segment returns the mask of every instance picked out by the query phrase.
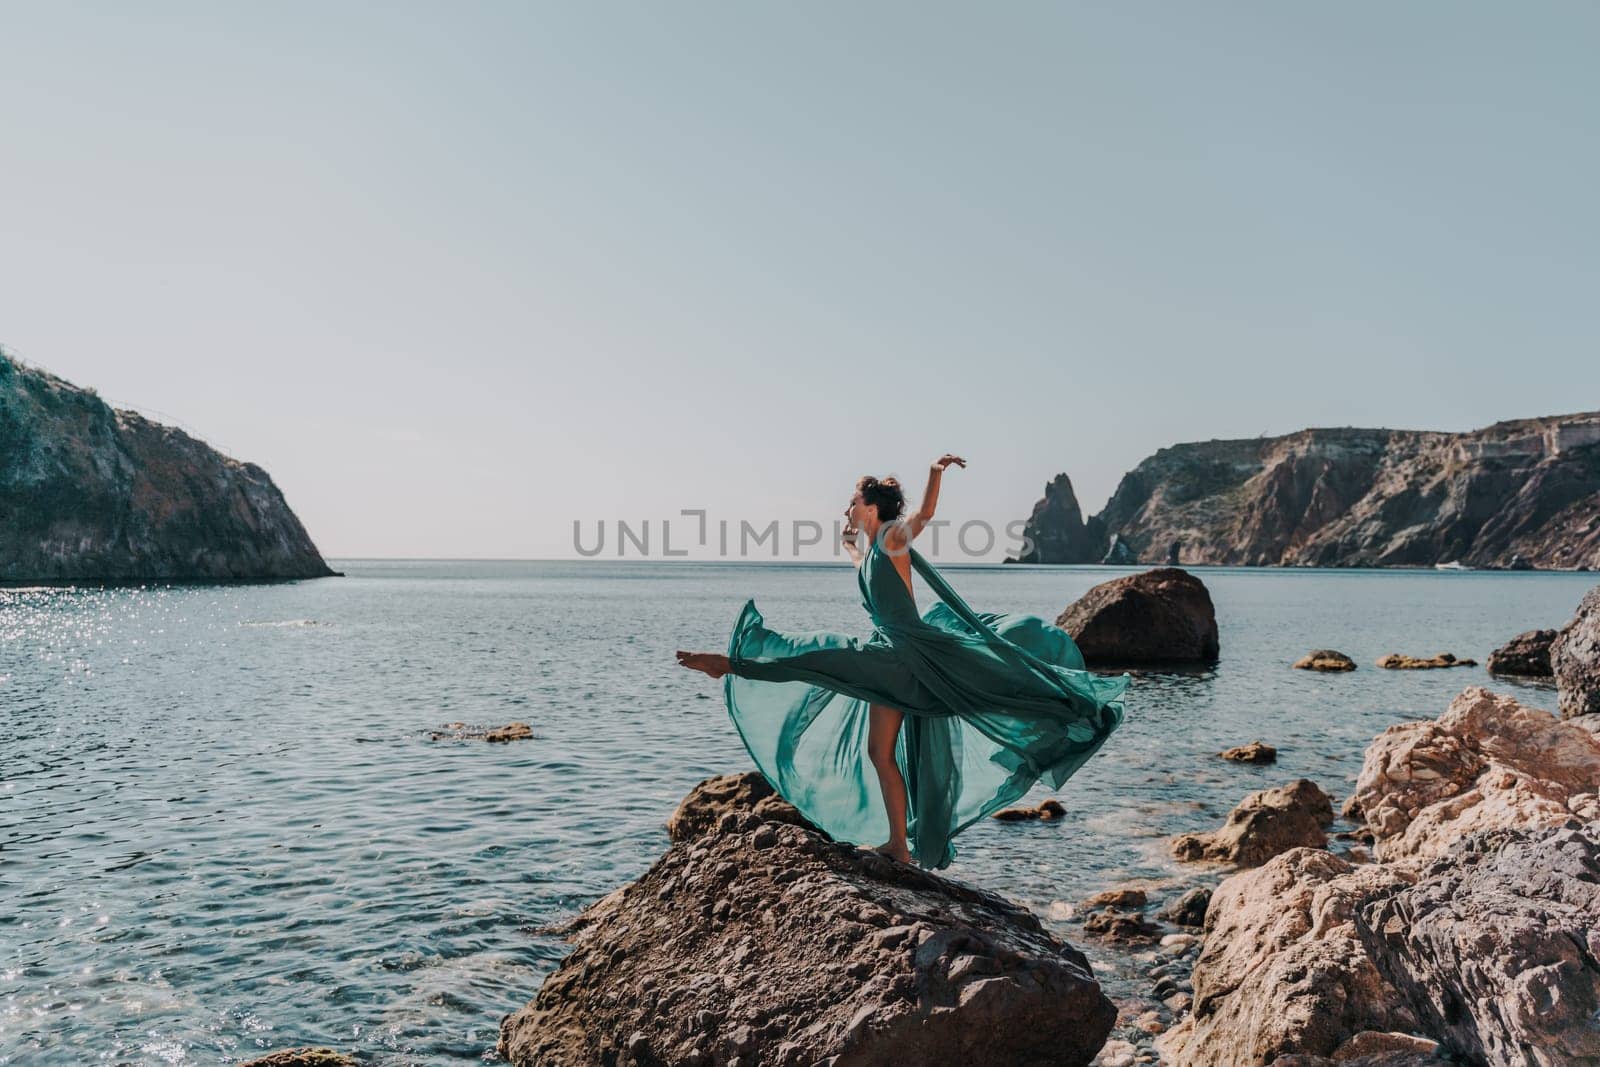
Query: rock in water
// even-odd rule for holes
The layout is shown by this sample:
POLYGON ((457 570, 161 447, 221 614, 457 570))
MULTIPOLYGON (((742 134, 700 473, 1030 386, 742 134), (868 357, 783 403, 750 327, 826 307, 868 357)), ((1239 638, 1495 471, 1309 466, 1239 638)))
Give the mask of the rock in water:
POLYGON ((1293 664, 1293 668, 1325 672, 1342 672, 1355 670, 1357 665, 1349 656, 1335 650, 1327 649, 1321 649, 1312 651, 1293 664))
POLYGON ((1216 888, 1206 914, 1204 946, 1193 973, 1194 995, 1191 1013, 1155 1042, 1165 1062, 1184 1067, 1256 1067, 1288 1052, 1328 1056, 1359 1032, 1413 1029, 1415 1019, 1366 954, 1355 925, 1358 908, 1379 889, 1406 882, 1404 875, 1377 865, 1355 866, 1325 851, 1297 847, 1259 868, 1229 877, 1216 888))
POLYGON ((1467 838, 1422 872, 1415 886, 1394 885, 1363 907, 1358 927, 1372 960, 1430 1032, 1452 1050, 1474 1062, 1562 1067, 1600 1063, 1600 866, 1600 823, 1586 826, 1494 831, 1467 838))
POLYGON ((1544 629, 1528 631, 1518 635, 1489 655, 1486 668, 1492 673, 1528 677, 1551 677, 1552 671, 1550 652, 1552 643, 1558 634, 1555 630, 1544 629))
POLYGON ((1119 578, 1095 586, 1059 616, 1055 623, 1073 637, 1089 665, 1208 664, 1216 662, 1220 653, 1214 607, 1207 589, 1199 579, 1179 568, 1165 567, 1119 578))
POLYGON ((1200 927, 1204 925, 1205 918, 1212 894, 1210 889, 1203 887, 1194 887, 1185 892, 1158 912, 1158 917, 1180 926, 1200 927))
POLYGON ((1327 848, 1326 828, 1333 823, 1331 800, 1316 784, 1307 779, 1300 779, 1287 785, 1251 793, 1231 812, 1224 826, 1214 832, 1182 834, 1172 840, 1172 852, 1178 860, 1227 862, 1245 866, 1258 865, 1289 849, 1299 847, 1327 848))
POLYGON ((264 469, 226 457, 180 430, 152 422, 131 411, 113 410, 94 393, 0 355, 0 581, 254 580, 322 577, 332 573, 264 469))
POLYGON ((1384 669, 1435 669, 1457 667, 1476 667, 1476 661, 1469 658, 1459 659, 1452 654, 1444 652, 1429 658, 1421 658, 1399 653, 1386 654, 1377 661, 1377 666, 1384 669))
POLYGON ((1457 839, 1476 831, 1507 827, 1534 827, 1563 824, 1569 817, 1600 818, 1600 740, 1587 730, 1480 686, 1466 688, 1438 720, 1406 723, 1389 727, 1370 744, 1345 814, 1364 818, 1375 836, 1379 860, 1442 855, 1457 839))
POLYGON ((1085 933, 1096 935, 1110 941, 1136 945, 1153 944, 1161 938, 1162 932, 1158 926, 1149 922, 1138 912, 1126 911, 1116 907, 1105 907, 1086 916, 1084 920, 1085 933))
POLYGON ((729 812, 711 833, 675 843, 642 878, 592 905, 574 922, 573 949, 529 1005, 503 1020, 498 1051, 515 1065, 664 1064, 883 1065, 922 1063, 1088 1064, 1115 1024, 1116 1009, 1100 991, 1085 957, 1046 932, 1032 914, 996 896, 754 814, 729 812))
POLYGON ((1277 749, 1257 739, 1249 744, 1233 747, 1219 752, 1218 756, 1228 761, 1259 765, 1276 763, 1277 749))
POLYGON ((819 834, 824 832, 810 824, 799 811, 776 792, 761 772, 753 770, 713 777, 702 781, 685 796, 667 823, 668 837, 673 841, 685 841, 714 830, 723 815, 729 812, 752 812, 767 820, 803 826, 819 834))
POLYGON ((993 813, 992 818, 1001 821, 1048 821, 1063 818, 1066 813, 1064 806, 1053 798, 1047 798, 1034 807, 1018 807, 1002 809, 993 813))
POLYGON ((238 1067, 360 1067, 359 1061, 345 1054, 323 1047, 299 1047, 278 1050, 242 1063, 238 1067))
POLYGON ((434 741, 445 740, 482 740, 494 743, 505 743, 515 740, 531 739, 534 735, 529 725, 520 721, 494 727, 474 726, 459 722, 446 724, 438 730, 430 731, 430 739, 434 741))
POLYGON ((1568 718, 1589 714, 1600 714, 1600 586, 1588 592, 1581 601, 1575 618, 1567 624, 1551 647, 1551 662, 1558 689, 1559 709, 1563 717, 1568 718))

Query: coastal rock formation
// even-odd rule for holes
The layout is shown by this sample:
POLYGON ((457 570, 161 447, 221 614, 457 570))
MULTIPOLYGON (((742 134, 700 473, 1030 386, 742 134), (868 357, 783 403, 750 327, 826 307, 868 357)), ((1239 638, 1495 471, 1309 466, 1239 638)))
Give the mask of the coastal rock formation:
POLYGON ((1321 649, 1312 651, 1293 664, 1293 668, 1326 672, 1342 672, 1356 670, 1356 663, 1348 656, 1335 650, 1321 649))
POLYGON ((0 354, 0 581, 260 580, 322 577, 332 573, 271 479, 261 467, 231 459, 175 428, 155 423, 134 412, 112 409, 97 395, 0 354))
POLYGON ((1560 1067, 1600 1062, 1600 894, 1600 822, 1584 826, 1495 831, 1466 838, 1423 871, 1413 886, 1392 887, 1363 906, 1358 926, 1369 957, 1429 1033, 1472 1062, 1560 1067))
POLYGON ((761 771, 750 771, 712 777, 697 784, 683 799, 666 825, 670 841, 685 841, 712 831, 727 812, 752 813, 766 820, 802 826, 824 836, 828 836, 813 825, 792 805, 776 793, 761 771))
POLYGON ((1218 661, 1219 643, 1214 607, 1207 589, 1199 579, 1178 568, 1160 568, 1107 581, 1091 589, 1059 615, 1055 624, 1070 633, 1089 665, 1208 664, 1218 661))
POLYGON ((1181 1067, 1275 1063, 1281 1067, 1357 1063, 1408 1065, 1441 1056, 1460 1062, 1513 1066, 1600 1063, 1600 907, 1600 741, 1580 725, 1480 687, 1469 687, 1437 721, 1397 724, 1374 739, 1346 813, 1367 818, 1380 862, 1357 862, 1319 850, 1297 848, 1221 882, 1205 912, 1205 940, 1194 970, 1192 1012, 1156 1041, 1166 1061, 1181 1067))
POLYGON ((1551 647, 1551 662, 1558 689, 1559 710, 1565 719, 1585 715, 1600 714, 1600 586, 1588 592, 1581 601, 1575 617, 1564 627, 1551 647))
POLYGON ((1287 785, 1254 792, 1246 796, 1230 813, 1223 827, 1213 832, 1180 834, 1172 841, 1172 852, 1178 860, 1225 862, 1245 866, 1258 865, 1287 850, 1299 847, 1327 848, 1326 828, 1333 823, 1331 800, 1316 784, 1307 779, 1300 779, 1287 785))
POLYGON ((1258 765, 1275 764, 1277 757, 1277 749, 1257 739, 1249 744, 1229 748, 1218 753, 1219 758, 1234 762, 1258 765))
POLYGON ((1321 849, 1295 848, 1258 868, 1226 878, 1215 890, 1206 914, 1204 946, 1193 973, 1194 996, 1191 1012, 1155 1042, 1165 1061, 1183 1067, 1256 1067, 1286 1053, 1329 1055, 1360 1032, 1371 1031, 1413 1031, 1415 1018, 1368 957, 1355 924, 1358 908, 1380 889, 1410 883, 1404 873, 1376 865, 1353 865, 1321 849))
POLYGON ((589 907, 571 926, 573 949, 528 1005, 504 1019, 497 1051, 514 1064, 767 1064, 784 1067, 831 1062, 837 1067, 918 1063, 1088 1064, 1108 1037, 1117 1010, 1100 991, 1085 957, 1047 932, 1032 914, 998 897, 753 813, 727 812, 710 832, 674 843, 643 877, 589 907))
POLYGON ((1426 659, 1398 653, 1391 653, 1379 658, 1376 665, 1384 669, 1433 669, 1457 667, 1472 667, 1477 665, 1475 660, 1468 658, 1459 659, 1452 654, 1445 652, 1426 659))
POLYGON ((1028 523, 1028 530, 1037 531, 1037 540, 1014 560, 1020 563, 1055 562, 1098 562, 1110 554, 1102 523, 1094 519, 1086 527, 1069 476, 1063 472, 1047 484, 1043 498, 1036 504, 1028 523))
POLYGON ((1600 741, 1593 733, 1504 695, 1474 685, 1461 692, 1438 720, 1404 723, 1389 727, 1370 744, 1345 814, 1363 818, 1375 836, 1377 855, 1381 861, 1442 855, 1458 839, 1475 831, 1509 827, 1531 828, 1563 824, 1572 818, 1600 818, 1600 741))
POLYGON ((1058 478, 1023 531, 1035 547, 1029 563, 1093 563, 1103 559, 1114 543, 1136 563, 1350 566, 1423 566, 1458 561, 1470 567, 1600 568, 1600 411, 1503 422, 1467 433, 1320 427, 1277 437, 1185 443, 1161 449, 1125 475, 1101 512, 1084 520, 1074 498, 1067 508, 1058 478))
POLYGON ((1557 635, 1557 631, 1548 629, 1526 631, 1514 637, 1504 645, 1490 653, 1487 662, 1487 668, 1491 673, 1527 677, 1552 677, 1551 646, 1557 635))

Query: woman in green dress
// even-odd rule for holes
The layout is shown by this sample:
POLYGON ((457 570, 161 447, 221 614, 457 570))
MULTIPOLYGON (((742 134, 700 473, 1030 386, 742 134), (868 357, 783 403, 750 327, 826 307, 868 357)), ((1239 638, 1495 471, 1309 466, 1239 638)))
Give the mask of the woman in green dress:
POLYGON ((943 474, 950 465, 966 467, 960 456, 944 455, 932 465, 922 501, 909 515, 897 480, 862 477, 846 511, 845 547, 857 567, 859 590, 875 628, 866 639, 828 631, 784 632, 769 628, 750 599, 734 624, 727 654, 677 652, 678 663, 722 680, 728 713, 757 766, 780 794, 835 839, 860 844, 885 839, 875 849, 901 861, 942 869, 954 859, 953 837, 972 823, 1019 799, 1040 779, 1056 790, 1098 749, 1123 719, 1123 694, 1132 677, 1090 674, 1071 636, 1034 615, 974 612, 911 544, 933 518, 943 474), (912 573, 919 574, 938 599, 921 613, 913 600, 912 573))

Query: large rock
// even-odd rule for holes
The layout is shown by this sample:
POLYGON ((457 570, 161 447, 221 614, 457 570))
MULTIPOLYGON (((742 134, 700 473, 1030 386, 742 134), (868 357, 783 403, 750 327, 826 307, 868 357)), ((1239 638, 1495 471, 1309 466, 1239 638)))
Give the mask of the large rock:
POLYGON ((265 470, 227 457, 176 428, 155 423, 136 413, 111 408, 93 392, 17 363, 0 351, 0 581, 252 580, 321 577, 332 573, 265 470))
POLYGON ((1600 586, 1588 592, 1581 601, 1575 617, 1563 629, 1552 645, 1550 654, 1552 669, 1558 688, 1559 711, 1567 718, 1600 713, 1600 586))
POLYGON ((1362 907, 1358 924, 1368 955, 1429 1032, 1472 1062, 1559 1067, 1600 1062, 1600 823, 1581 826, 1495 831, 1466 839, 1423 871, 1414 885, 1391 887, 1362 907))
POLYGON ((744 772, 711 777, 697 784, 683 799, 667 823, 668 837, 673 841, 684 841, 712 831, 727 812, 753 813, 767 820, 802 826, 826 837, 825 833, 810 823, 796 808, 777 793, 761 772, 752 770, 744 772))
POLYGON ((1323 672, 1344 672, 1356 670, 1357 665, 1350 657, 1336 650, 1328 649, 1320 649, 1312 651, 1293 664, 1293 668, 1323 672))
POLYGON ((640 879, 589 907, 573 925, 573 949, 529 1005, 503 1020, 498 1051, 515 1065, 657 1064, 878 1065, 932 1063, 1087 1064, 1103 1044, 1117 1016, 1082 955, 1044 930, 1034 915, 997 897, 794 826, 729 811, 711 832, 676 843, 640 879))
POLYGON ((1265 765, 1275 763, 1277 759, 1277 750, 1272 746, 1266 744, 1258 739, 1245 745, 1237 746, 1221 751, 1217 755, 1223 759, 1234 762, 1258 765, 1265 765))
POLYGON ((1055 624, 1070 633, 1089 665, 1206 664, 1218 661, 1219 645, 1215 611, 1208 591, 1200 580, 1182 569, 1167 567, 1118 578, 1093 587, 1058 617, 1055 624))
POLYGON ((1194 997, 1190 1013, 1156 1041, 1165 1062, 1180 1067, 1256 1067, 1284 1054, 1329 1055, 1360 1032, 1414 1030, 1415 1018, 1368 958, 1355 924, 1358 907, 1381 889, 1409 884, 1406 873, 1377 865, 1353 865, 1323 850, 1297 847, 1259 868, 1234 875, 1216 887, 1206 913, 1204 946, 1193 973, 1194 997))
POLYGON ((1487 668, 1491 673, 1527 677, 1552 677, 1551 646, 1558 632, 1550 629, 1540 629, 1525 632, 1514 637, 1504 645, 1490 653, 1487 662, 1487 668))
POLYGON ((1224 825, 1214 832, 1180 834, 1172 842, 1172 852, 1179 860, 1225 862, 1245 866, 1258 865, 1287 850, 1299 847, 1327 848, 1326 828, 1333 822, 1331 799, 1315 784, 1306 778, 1292 783, 1248 794, 1230 813, 1224 825))
POLYGON ((1377 856, 1382 860, 1442 855, 1457 839, 1478 830, 1563 824, 1570 816, 1600 817, 1600 741, 1593 733, 1476 685, 1461 692, 1440 719, 1389 726, 1367 749, 1357 784, 1345 809, 1347 815, 1364 818, 1376 838, 1377 856))
POLYGON ((1600 568, 1600 411, 1504 422, 1466 433, 1356 428, 1313 428, 1282 436, 1182 443, 1162 448, 1126 474, 1100 513, 1083 520, 1076 509, 1037 508, 1027 533, 1038 543, 1084 528, 1138 562, 1267 566, 1423 566, 1458 560, 1471 567, 1600 568))

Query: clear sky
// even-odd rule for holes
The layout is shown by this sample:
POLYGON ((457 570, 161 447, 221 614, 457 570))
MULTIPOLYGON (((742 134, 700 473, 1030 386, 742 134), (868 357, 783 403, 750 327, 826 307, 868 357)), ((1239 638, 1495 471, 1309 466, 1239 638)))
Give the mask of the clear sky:
POLYGON ((1000 523, 1026 515, 1050 476, 1070 472, 1087 511, 1099 510, 1123 472, 1164 444, 1343 424, 1464 430, 1508 418, 1600 408, 1600 7, 1586 3, 847 4, 341 3, 0 4, 0 346, 121 403, 157 413, 271 472, 327 556, 572 557, 574 520, 658 520, 695 507, 733 523, 835 517, 860 473, 897 473, 914 484, 943 450, 969 458, 945 483, 944 515, 1000 523))

